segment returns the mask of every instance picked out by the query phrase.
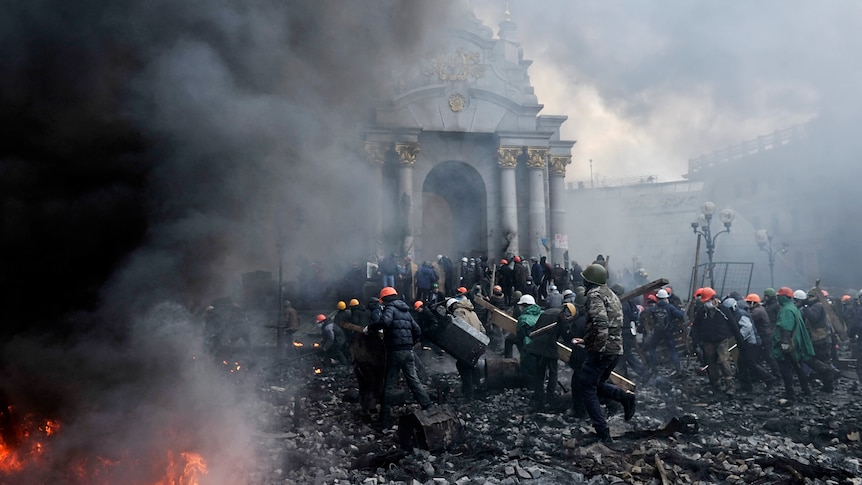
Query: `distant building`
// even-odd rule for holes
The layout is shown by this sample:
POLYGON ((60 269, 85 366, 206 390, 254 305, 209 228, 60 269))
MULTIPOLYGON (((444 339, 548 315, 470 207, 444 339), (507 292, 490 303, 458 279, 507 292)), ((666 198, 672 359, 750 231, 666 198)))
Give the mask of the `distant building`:
POLYGON ((508 17, 500 23, 497 37, 466 8, 447 30, 430 35, 425 56, 402 68, 386 87, 362 136, 374 178, 372 192, 379 194, 369 212, 375 216, 369 223, 370 251, 379 254, 394 252, 428 260, 439 254, 458 256, 486 254, 495 260, 508 253, 559 259, 564 249, 552 247, 556 234, 565 235, 564 179, 574 141, 560 140, 560 126, 568 119, 564 116, 543 115, 527 71, 532 62, 525 59, 516 35, 516 25, 508 17))

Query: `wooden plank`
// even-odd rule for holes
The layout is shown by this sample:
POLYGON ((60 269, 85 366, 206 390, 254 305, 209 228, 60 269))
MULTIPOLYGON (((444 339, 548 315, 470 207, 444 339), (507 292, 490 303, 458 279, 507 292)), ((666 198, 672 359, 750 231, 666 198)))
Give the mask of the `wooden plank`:
POLYGON ((844 324, 843 320, 840 319, 829 302, 820 289, 820 280, 817 278, 815 285, 815 293, 818 300, 822 305, 825 311, 829 321, 832 325, 832 327, 838 334, 842 341, 846 341, 848 338, 847 329, 844 324))
MULTIPOLYGON (((636 384, 615 372, 612 372, 608 380, 615 385, 621 388, 632 392, 636 392, 636 384)), ((567 363, 569 362, 571 355, 572 349, 560 342, 557 342, 559 359, 567 363)))
POLYGON ((488 322, 513 335, 517 333, 517 320, 496 307, 488 301, 483 298, 476 298, 474 302, 480 306, 488 310, 488 322))
POLYGON ((664 278, 660 278, 640 286, 626 293, 619 297, 620 301, 624 301, 643 295, 652 291, 660 288, 668 284, 670 281, 664 278))
MULTIPOLYGON (((504 330, 512 334, 516 334, 517 320, 495 307, 487 301, 481 298, 478 298, 474 301, 481 306, 489 310, 489 321, 504 330)), ((609 381, 622 388, 635 393, 636 387, 635 383, 612 371, 609 381)), ((568 363, 572 349, 557 341, 559 359, 568 363)))

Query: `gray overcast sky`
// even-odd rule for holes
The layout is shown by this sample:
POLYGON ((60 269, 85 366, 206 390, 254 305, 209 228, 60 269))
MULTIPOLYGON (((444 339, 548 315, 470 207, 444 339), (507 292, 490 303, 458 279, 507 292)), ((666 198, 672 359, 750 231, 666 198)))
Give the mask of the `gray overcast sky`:
MULTIPOLYGON (((545 113, 569 115, 563 136, 578 140, 568 180, 588 180, 590 158, 597 178, 657 174, 661 180, 679 179, 686 170, 688 159, 819 117, 844 125, 858 118, 862 70, 859 49, 862 44, 862 3, 849 0, 822 2, 776 0, 727 2, 675 0, 599 1, 539 0, 514 0, 508 3, 526 58, 533 60, 531 79, 545 113)), ((507 2, 499 0, 471 0, 477 16, 496 32, 507 2)))

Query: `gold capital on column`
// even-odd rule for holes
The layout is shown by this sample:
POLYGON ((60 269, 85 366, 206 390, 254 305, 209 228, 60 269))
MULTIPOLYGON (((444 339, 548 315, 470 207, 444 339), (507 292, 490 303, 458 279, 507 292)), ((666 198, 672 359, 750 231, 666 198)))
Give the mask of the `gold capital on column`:
POLYGON ((522 148, 514 146, 502 146, 498 148, 498 163, 501 168, 515 168, 518 162, 518 158, 522 152, 522 148))
POLYGON ((389 143, 383 142, 365 142, 364 147, 370 163, 375 166, 381 166, 384 164, 389 147, 389 143))
POLYGON ((551 173, 555 175, 561 176, 565 176, 566 172, 566 166, 572 163, 572 155, 553 156, 553 154, 550 158, 550 163, 549 168, 551 173))
POLYGON ((543 168, 546 166, 546 160, 549 153, 549 149, 545 148, 528 147, 527 152, 528 155, 527 166, 532 169, 543 168))
POLYGON ((415 163, 417 154, 418 154, 420 147, 418 143, 396 143, 395 150, 399 157, 399 161, 403 165, 412 167, 415 163))

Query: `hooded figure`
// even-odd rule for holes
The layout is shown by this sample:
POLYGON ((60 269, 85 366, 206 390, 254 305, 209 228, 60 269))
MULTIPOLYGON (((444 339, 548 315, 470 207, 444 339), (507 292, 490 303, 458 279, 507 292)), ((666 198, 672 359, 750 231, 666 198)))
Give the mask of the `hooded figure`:
POLYGON ((777 300, 780 307, 777 315, 776 330, 773 335, 771 355, 778 362, 785 388, 785 398, 794 399, 793 374, 797 375, 803 395, 810 395, 810 389, 807 377, 802 369, 801 364, 811 359, 814 355, 814 350, 801 314, 793 301, 793 290, 787 287, 782 287, 777 293, 777 300))

